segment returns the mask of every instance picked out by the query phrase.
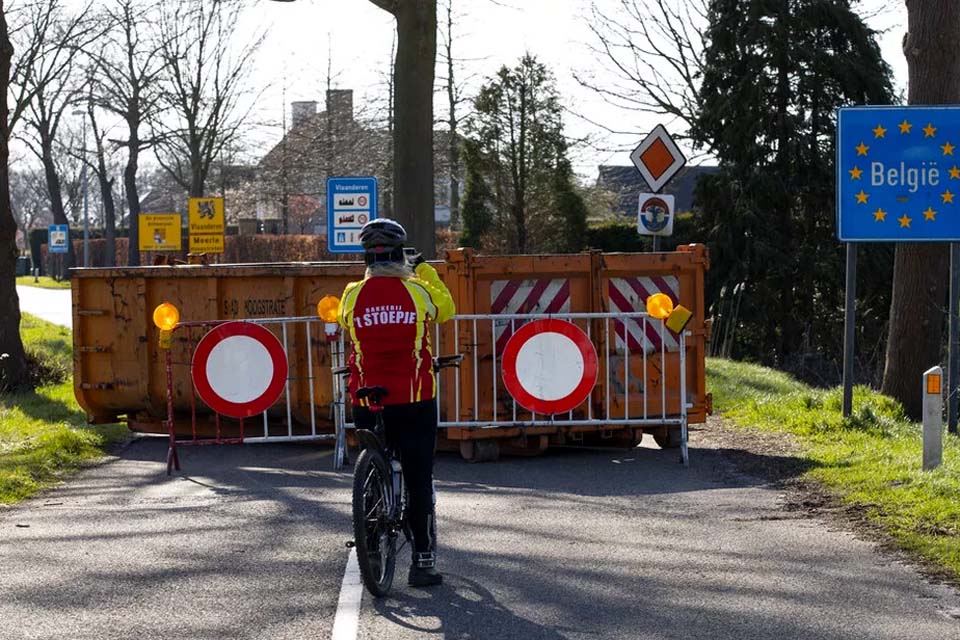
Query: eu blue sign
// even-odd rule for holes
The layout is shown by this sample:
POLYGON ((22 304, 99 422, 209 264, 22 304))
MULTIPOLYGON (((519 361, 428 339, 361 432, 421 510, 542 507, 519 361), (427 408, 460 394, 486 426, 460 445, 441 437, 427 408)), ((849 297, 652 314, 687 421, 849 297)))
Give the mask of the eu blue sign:
POLYGON ((960 107, 853 107, 839 110, 837 132, 837 236, 843 242, 894 241, 916 242, 931 241, 960 241, 960 135, 960 107))

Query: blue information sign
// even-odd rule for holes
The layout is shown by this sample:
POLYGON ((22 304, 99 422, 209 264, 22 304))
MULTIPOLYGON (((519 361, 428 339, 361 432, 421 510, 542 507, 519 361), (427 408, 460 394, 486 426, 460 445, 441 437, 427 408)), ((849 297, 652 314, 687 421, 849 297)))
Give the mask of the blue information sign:
POLYGON ((837 236, 843 242, 892 241, 897 242, 960 241, 960 107, 852 107, 839 110, 837 132, 837 236))
POLYGON ((339 177, 327 179, 328 250, 337 253, 357 253, 363 250, 359 240, 359 231, 364 224, 377 217, 377 195, 378 185, 376 177, 339 177))
POLYGON ((48 249, 49 253, 59 253, 63 254, 68 253, 69 245, 69 232, 68 225, 50 225, 48 228, 48 249))

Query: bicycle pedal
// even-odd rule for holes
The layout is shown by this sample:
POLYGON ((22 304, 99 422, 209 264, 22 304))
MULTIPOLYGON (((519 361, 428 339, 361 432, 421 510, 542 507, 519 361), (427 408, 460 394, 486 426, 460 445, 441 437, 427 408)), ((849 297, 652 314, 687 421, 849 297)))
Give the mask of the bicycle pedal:
POLYGON ((345 546, 348 548, 353 548, 357 545, 356 544, 354 540, 350 540, 346 541, 345 546))

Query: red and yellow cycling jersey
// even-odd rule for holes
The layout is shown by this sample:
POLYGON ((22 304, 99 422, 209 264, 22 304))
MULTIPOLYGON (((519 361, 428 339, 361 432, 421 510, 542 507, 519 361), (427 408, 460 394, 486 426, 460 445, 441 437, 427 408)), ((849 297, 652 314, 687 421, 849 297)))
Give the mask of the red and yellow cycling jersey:
POLYGON ((376 276, 348 284, 341 299, 338 314, 339 324, 348 331, 352 342, 352 352, 348 363, 351 369, 349 388, 351 395, 363 386, 384 386, 390 393, 382 402, 386 405, 402 404, 428 400, 435 398, 435 380, 432 364, 432 353, 427 326, 429 321, 444 322, 455 315, 455 306, 449 291, 439 278, 435 269, 425 262, 416 267, 416 278, 376 276))

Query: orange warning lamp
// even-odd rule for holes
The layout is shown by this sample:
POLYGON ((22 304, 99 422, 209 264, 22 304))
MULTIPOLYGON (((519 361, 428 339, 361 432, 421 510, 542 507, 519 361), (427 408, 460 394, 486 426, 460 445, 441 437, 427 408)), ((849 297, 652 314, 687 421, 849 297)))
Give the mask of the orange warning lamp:
POLYGON ((153 315, 153 321, 156 327, 163 331, 172 331, 179 321, 180 316, 177 308, 172 303, 164 302, 155 308, 153 315))
POLYGON ((674 310, 674 306, 670 297, 663 293, 657 293, 648 297, 646 304, 647 313, 653 318, 663 320, 667 319, 674 310))
POLYGON ((153 315, 153 323, 160 329, 159 346, 162 349, 170 349, 172 344, 172 331, 179 322, 179 311, 172 303, 164 302, 155 308, 153 315))
POLYGON ((646 305, 648 314, 655 319, 665 320, 666 327, 677 334, 681 333, 692 318, 692 312, 681 305, 674 306, 672 299, 667 294, 661 293, 657 293, 648 297, 646 305))
POLYGON ((340 301, 336 296, 330 295, 326 295, 317 303, 317 313, 319 317, 327 323, 336 323, 340 301))

